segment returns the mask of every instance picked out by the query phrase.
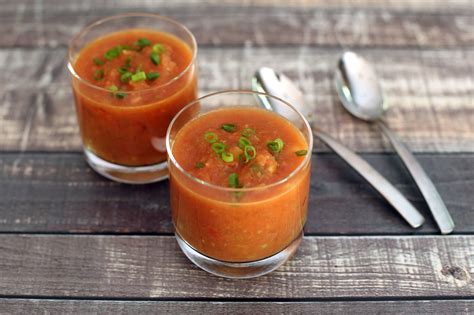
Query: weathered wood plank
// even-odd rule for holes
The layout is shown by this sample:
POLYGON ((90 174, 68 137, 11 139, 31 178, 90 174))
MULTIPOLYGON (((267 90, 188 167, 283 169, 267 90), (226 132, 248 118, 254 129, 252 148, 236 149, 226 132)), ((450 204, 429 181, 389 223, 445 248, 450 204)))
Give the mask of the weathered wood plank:
POLYGON ((6 314, 35 314, 39 313, 54 314, 95 314, 99 313, 128 314, 252 314, 359 314, 428 314, 468 314, 474 312, 474 300, 443 300, 397 301, 371 301, 317 302, 216 302, 212 301, 198 302, 141 301, 97 301, 22 299, 0 299, 0 307, 6 314))
MULTIPOLYGON (((105 179, 96 174, 86 165, 81 154, 31 154, 0 154, 0 232, 38 232, 117 233, 124 234, 128 233, 169 234, 173 232, 170 214, 168 182, 142 186, 123 185, 105 179)), ((334 154, 318 154, 313 157, 312 179, 308 218, 305 230, 306 235, 397 234, 417 234, 439 233, 426 205, 414 184, 396 156, 364 154, 365 158, 399 188, 425 216, 427 221, 421 229, 413 230, 398 215, 364 180, 334 154)), ((472 188, 474 183, 474 154, 451 155, 432 154, 417 156, 439 190, 456 223, 455 233, 474 233, 474 196, 472 188)))
POLYGON ((472 33, 474 8, 464 1, 456 2, 417 1, 413 3, 389 1, 380 3, 366 1, 325 4, 321 1, 313 3, 307 1, 301 5, 294 5, 280 0, 274 3, 257 1, 242 3, 234 0, 226 3, 215 1, 207 2, 165 2, 141 1, 122 2, 90 0, 67 4, 53 0, 31 3, 24 0, 20 1, 2 3, 0 12, 3 34, 0 38, 0 46, 29 46, 54 47, 67 45, 68 41, 87 24, 102 17, 121 13, 142 11, 169 16, 185 23, 195 35, 201 45, 221 46, 226 45, 240 45, 249 42, 259 46, 304 44, 309 45, 372 47, 472 47, 474 38, 472 33))
POLYGON ((362 297, 366 298, 401 297, 474 297, 474 286, 471 278, 474 273, 474 236, 400 237, 306 237, 296 256, 274 273, 254 280, 240 281, 224 279, 209 275, 192 265, 180 251, 173 236, 71 236, 49 235, 0 235, 0 294, 4 296, 47 296, 75 298, 80 296, 110 298, 126 297, 132 298, 327 298, 362 297))
MULTIPOLYGON (((366 57, 374 62, 380 77, 389 103, 392 107, 386 117, 387 122, 406 142, 414 152, 474 152, 474 87, 472 74, 474 70, 474 51, 450 50, 426 50, 422 51, 370 49, 362 52, 366 57)), ((52 150, 59 151, 80 150, 80 145, 68 75, 65 66, 66 53, 64 49, 35 49, 26 51, 22 49, 0 49, 0 137, 0 150, 52 150), (12 77, 31 78, 26 81, 12 80, 12 77)), ((296 81, 305 92, 307 105, 314 108, 316 124, 357 151, 378 152, 393 150, 375 128, 350 116, 340 105, 333 87, 333 70, 340 50, 300 47, 271 49, 248 46, 243 48, 215 49, 201 49, 199 54, 200 82, 201 94, 224 89, 249 89, 250 78, 259 66, 270 66, 283 72, 296 81)), ((317 151, 327 151, 326 147, 317 141, 316 146, 317 151)))

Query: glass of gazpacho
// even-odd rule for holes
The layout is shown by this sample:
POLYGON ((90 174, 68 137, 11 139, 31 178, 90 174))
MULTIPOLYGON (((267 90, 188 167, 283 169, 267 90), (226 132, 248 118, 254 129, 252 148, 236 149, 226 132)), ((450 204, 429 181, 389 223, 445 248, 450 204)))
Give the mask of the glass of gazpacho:
POLYGON ((101 174, 116 181, 130 183, 148 183, 168 177, 165 139, 166 131, 173 117, 187 104, 197 98, 197 76, 195 62, 197 47, 195 38, 185 26, 171 19, 152 14, 124 14, 103 19, 88 26, 77 35, 70 43, 68 68, 71 74, 78 121, 86 159, 90 166, 101 174))
POLYGON ((284 101, 266 94, 248 91, 225 91, 209 95, 192 102, 180 111, 170 124, 166 140, 170 178, 170 191, 173 223, 178 244, 189 259, 204 270, 220 276, 235 278, 250 278, 265 274, 279 267, 295 252, 301 242, 307 211, 311 166, 312 134, 308 122, 296 109, 284 101), (262 100, 270 101, 278 109, 278 113, 262 107, 262 100))

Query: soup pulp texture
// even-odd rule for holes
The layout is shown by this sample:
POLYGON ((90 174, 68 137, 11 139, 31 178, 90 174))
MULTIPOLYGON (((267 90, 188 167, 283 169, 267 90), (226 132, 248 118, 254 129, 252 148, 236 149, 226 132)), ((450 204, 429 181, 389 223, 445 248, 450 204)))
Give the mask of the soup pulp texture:
POLYGON ((238 262, 258 260, 272 255, 282 250, 300 235, 306 219, 309 187, 310 164, 308 143, 302 133, 290 122, 274 113, 261 109, 236 106, 212 111, 187 122, 176 135, 172 144, 172 153, 178 165, 182 167, 189 176, 170 163, 170 184, 173 219, 177 233, 194 248, 203 254, 220 260, 238 262))
POLYGON ((73 63, 74 72, 82 79, 73 78, 73 87, 79 124, 84 146, 98 156, 107 161, 123 165, 137 166, 154 164, 166 160, 164 141, 167 128, 174 115, 183 107, 197 97, 197 85, 196 72, 193 62, 193 51, 184 41, 168 33, 145 29, 131 29, 110 34, 95 40, 83 48, 73 63))

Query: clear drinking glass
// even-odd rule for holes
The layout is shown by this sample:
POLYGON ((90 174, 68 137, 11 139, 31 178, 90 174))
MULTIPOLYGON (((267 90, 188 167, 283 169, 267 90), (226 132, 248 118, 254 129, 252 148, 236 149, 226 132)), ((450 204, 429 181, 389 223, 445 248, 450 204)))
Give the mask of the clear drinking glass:
POLYGON ((178 244, 189 259, 202 269, 220 276, 232 278, 247 278, 256 277, 270 272, 277 268, 293 255, 301 242, 307 213, 311 162, 311 152, 313 141, 311 129, 305 118, 293 107, 281 99, 265 94, 249 91, 225 91, 208 95, 192 102, 180 111, 170 124, 166 140, 170 178, 170 191, 173 223, 178 244), (173 154, 174 139, 181 128, 189 121, 212 110, 228 106, 245 106, 262 108, 262 100, 271 100, 272 104, 278 107, 278 114, 293 124, 303 135, 307 143, 309 152, 297 167, 286 178, 265 186, 235 189, 214 185, 193 176, 179 165, 173 154))
POLYGON ((130 183, 148 183, 158 181, 168 176, 165 141, 166 131, 174 115, 187 104, 198 97, 196 61, 197 45, 194 36, 185 26, 171 19, 152 14, 142 14, 134 13, 109 17, 91 24, 82 30, 69 44, 68 68, 71 75, 77 115, 86 160, 92 168, 105 177, 121 182, 130 183), (82 49, 95 40, 108 34, 132 29, 143 29, 168 33, 185 43, 192 50, 192 59, 184 70, 163 84, 142 90, 128 91, 125 98, 119 99, 113 95, 109 89, 99 87, 80 77, 75 69, 75 62, 82 49))

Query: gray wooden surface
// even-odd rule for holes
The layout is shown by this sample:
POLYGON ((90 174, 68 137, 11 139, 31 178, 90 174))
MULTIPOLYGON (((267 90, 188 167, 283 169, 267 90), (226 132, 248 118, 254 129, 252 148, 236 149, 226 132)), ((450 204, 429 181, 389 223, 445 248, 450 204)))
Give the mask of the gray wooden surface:
POLYGON ((0 182, 0 314, 136 313, 293 313, 324 314, 328 313, 381 314, 410 313, 474 314, 474 9, 473 0, 353 0, 254 0, 122 1, 0 0, 0 182), (196 36, 199 44, 200 94, 218 90, 249 88, 250 77, 259 66, 271 66, 287 74, 304 90, 307 104, 315 110, 315 124, 360 153, 395 184, 424 214, 428 222, 419 230, 411 230, 375 192, 323 144, 316 141, 306 237, 296 256, 274 273, 257 279, 241 281, 219 279, 196 268, 181 254, 172 236, 167 182, 137 187, 109 182, 88 169, 82 157, 68 75, 65 69, 67 42, 89 22, 105 16, 136 11, 164 14, 185 23, 196 36), (349 116, 338 103, 332 84, 333 66, 344 48, 360 52, 374 63, 391 108, 384 119, 409 145, 433 179, 456 222, 455 236, 439 236, 425 203, 393 150, 378 130, 349 116))

